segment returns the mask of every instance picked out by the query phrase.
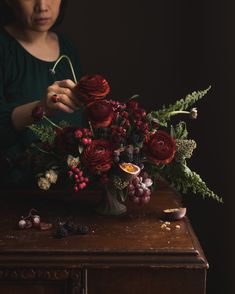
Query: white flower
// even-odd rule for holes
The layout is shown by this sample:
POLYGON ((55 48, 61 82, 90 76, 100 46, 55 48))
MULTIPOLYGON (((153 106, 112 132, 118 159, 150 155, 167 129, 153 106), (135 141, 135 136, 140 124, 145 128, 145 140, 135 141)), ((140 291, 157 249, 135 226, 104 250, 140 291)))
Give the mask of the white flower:
POLYGON ((58 176, 58 174, 54 171, 56 170, 50 169, 51 170, 47 171, 46 170, 45 177, 50 183, 55 184, 57 182, 58 176))
POLYGON ((192 119, 196 119, 198 115, 198 113, 197 108, 192 108, 190 111, 190 116, 192 119))
POLYGON ((80 161, 79 158, 80 157, 73 157, 72 155, 68 155, 67 159, 67 163, 69 167, 76 166, 78 165, 80 161))
POLYGON ((152 179, 148 178, 144 180, 144 183, 146 187, 150 187, 153 183, 152 179))
POLYGON ((48 179, 44 177, 40 177, 38 180, 38 185, 40 189, 44 190, 48 190, 50 188, 51 184, 49 180, 48 179))

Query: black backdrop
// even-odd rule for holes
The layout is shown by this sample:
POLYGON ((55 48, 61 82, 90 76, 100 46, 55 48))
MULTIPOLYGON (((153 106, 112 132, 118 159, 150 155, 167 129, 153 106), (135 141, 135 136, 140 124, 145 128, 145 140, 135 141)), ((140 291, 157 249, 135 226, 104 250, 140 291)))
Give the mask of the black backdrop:
POLYGON ((190 123, 190 135, 198 141, 198 147, 191 161, 190 167, 201 174, 213 190, 224 198, 225 204, 220 205, 211 200, 205 200, 194 195, 188 195, 183 198, 188 208, 191 221, 201 243, 210 264, 210 268, 208 272, 208 294, 229 294, 235 293, 235 288, 233 284, 234 259, 232 238, 234 234, 233 191, 232 187, 234 180, 234 147, 233 114, 235 110, 233 106, 234 94, 233 84, 235 68, 235 4, 233 0, 223 1, 203 0, 193 1, 179 0, 175 1, 139 0, 120 0, 116 1, 104 0, 96 1, 92 0, 80 1, 70 1, 66 18, 61 28, 76 44, 80 55, 84 74, 100 73, 107 78, 111 85, 113 99, 125 99, 134 94, 140 94, 140 102, 147 108, 159 108, 163 103, 167 104, 195 90, 203 89, 212 84, 212 89, 206 97, 197 104, 199 111, 199 119, 190 123))

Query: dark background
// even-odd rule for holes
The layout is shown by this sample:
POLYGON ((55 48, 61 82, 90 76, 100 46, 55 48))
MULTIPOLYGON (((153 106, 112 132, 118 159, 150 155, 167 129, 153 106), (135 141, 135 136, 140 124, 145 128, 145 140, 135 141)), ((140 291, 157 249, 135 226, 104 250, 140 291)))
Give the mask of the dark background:
POLYGON ((234 147, 233 114, 235 110, 234 105, 235 44, 235 1, 221 1, 205 0, 193 1, 179 0, 175 1, 139 0, 100 0, 70 1, 66 18, 61 28, 75 43, 80 55, 84 74, 92 74, 99 73, 106 77, 110 83, 112 89, 111 98, 123 100, 136 93, 140 94, 140 102, 148 109, 157 109, 163 104, 171 103, 193 91, 206 88, 212 84, 212 89, 206 97, 197 104, 199 111, 198 120, 189 122, 191 135, 199 144, 190 163, 190 167, 199 173, 212 189, 224 199, 225 204, 221 205, 212 200, 203 200, 200 196, 190 195, 184 196, 184 201, 188 209, 189 216, 209 262, 210 266, 207 283, 207 294, 229 294, 235 293, 235 287, 233 282, 234 264, 234 244, 233 240, 234 230, 233 194, 234 170, 234 147))

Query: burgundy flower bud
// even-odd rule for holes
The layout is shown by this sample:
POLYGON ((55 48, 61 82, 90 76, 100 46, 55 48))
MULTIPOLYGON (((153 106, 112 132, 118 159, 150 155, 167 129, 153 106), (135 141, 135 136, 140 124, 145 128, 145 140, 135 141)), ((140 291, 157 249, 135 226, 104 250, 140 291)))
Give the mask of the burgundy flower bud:
POLYGON ((31 116, 32 117, 34 121, 40 121, 43 117, 45 113, 44 108, 44 107, 39 105, 35 107, 34 107, 32 111, 31 116))

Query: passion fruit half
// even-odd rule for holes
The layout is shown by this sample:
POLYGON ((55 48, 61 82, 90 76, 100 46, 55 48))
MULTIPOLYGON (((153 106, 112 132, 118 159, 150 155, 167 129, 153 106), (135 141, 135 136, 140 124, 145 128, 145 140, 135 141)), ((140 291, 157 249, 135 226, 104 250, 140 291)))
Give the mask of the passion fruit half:
POLYGON ((131 178, 139 175, 140 171, 141 171, 140 167, 132 163, 128 163, 125 162, 121 163, 120 162, 119 166, 122 172, 124 172, 126 177, 130 179, 131 178))

